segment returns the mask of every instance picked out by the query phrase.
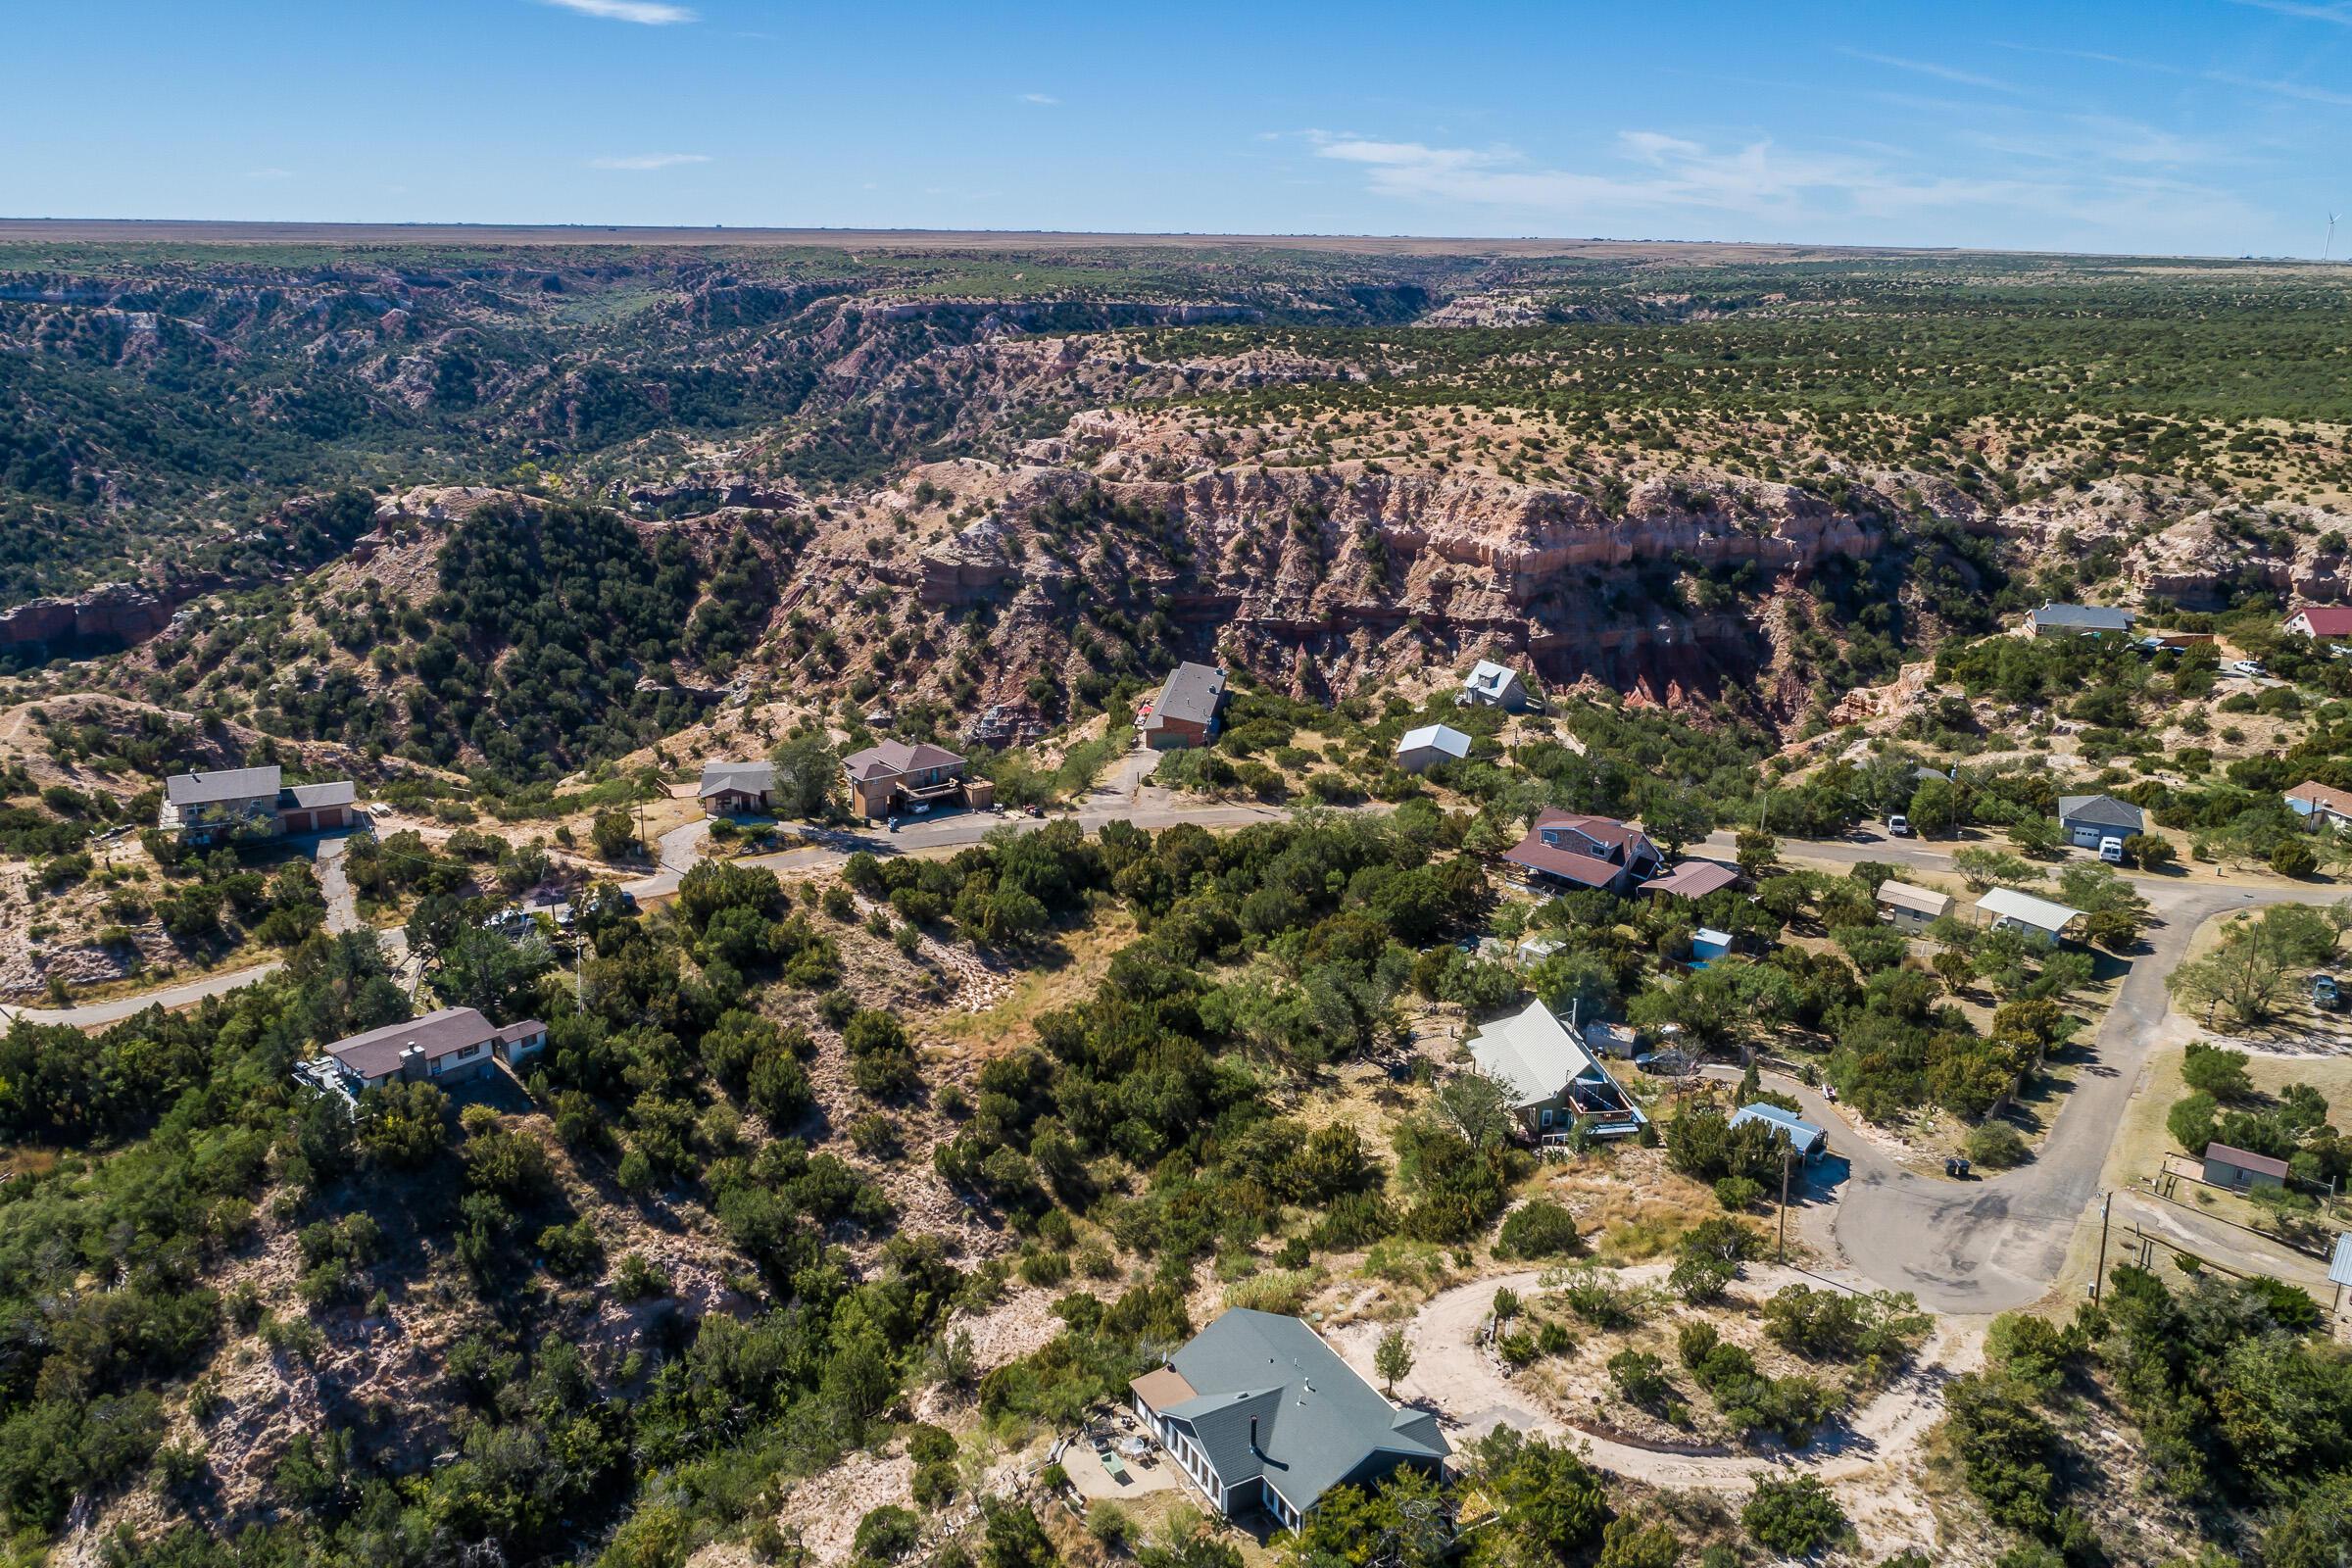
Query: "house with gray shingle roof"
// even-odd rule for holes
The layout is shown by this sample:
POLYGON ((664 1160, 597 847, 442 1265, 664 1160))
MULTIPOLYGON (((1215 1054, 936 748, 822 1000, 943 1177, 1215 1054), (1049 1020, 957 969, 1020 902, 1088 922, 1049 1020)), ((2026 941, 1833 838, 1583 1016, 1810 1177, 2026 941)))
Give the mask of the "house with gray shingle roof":
POLYGON ((775 784, 774 764, 766 760, 737 761, 714 760, 704 763, 697 796, 708 813, 725 815, 764 812, 770 809, 775 784))
POLYGON ((1226 693, 1226 676, 1219 667, 1185 661, 1170 673, 1157 693, 1139 712, 1136 725, 1145 744, 1157 751, 1208 744, 1216 735, 1219 710, 1226 693))
POLYGON ((1431 1412, 1397 1408, 1354 1372, 1311 1327, 1297 1318, 1249 1309, 1231 1309, 1224 1313, 1157 1368, 1130 1383, 1136 1410, 1185 1475, 1227 1519, 1264 1512, 1286 1528, 1296 1528, 1330 1490, 1343 1485, 1372 1486, 1404 1465, 1437 1473, 1451 1450, 1431 1412))
POLYGON ((2069 841, 2077 847, 2097 849, 2104 838, 2125 838, 2144 833, 2145 817, 2140 808, 2106 794, 2062 796, 2058 803, 2058 816, 2069 841))
POLYGON ((279 834, 335 831, 355 825, 356 788, 347 780, 284 786, 280 766, 266 765, 174 775, 167 777, 157 826, 192 845, 208 845, 234 837, 265 838, 279 834))
POLYGON ((889 740, 845 757, 842 767, 858 812, 872 820, 938 805, 958 804, 981 809, 993 803, 993 780, 966 778, 966 759, 935 745, 889 740))

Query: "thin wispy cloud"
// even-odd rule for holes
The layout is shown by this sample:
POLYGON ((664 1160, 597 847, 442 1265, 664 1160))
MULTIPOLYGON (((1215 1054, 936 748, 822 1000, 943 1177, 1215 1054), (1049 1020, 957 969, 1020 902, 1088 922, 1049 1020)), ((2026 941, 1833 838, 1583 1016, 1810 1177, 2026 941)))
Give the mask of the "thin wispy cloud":
POLYGON ((1041 92, 1025 92, 1018 95, 1018 101, 1035 106, 1058 106, 1061 101, 1058 97, 1041 92))
POLYGON ((2185 68, 2168 63, 2099 51, 2039 46, 1994 40, 1990 46, 2016 53, 2082 61, 2179 75, 2188 74, 2185 68))
POLYGON ((2231 0, 2234 4, 2289 17, 2352 27, 2352 5, 2318 3, 2307 3, 2303 0, 2231 0))
POLYGON ((1997 78, 1933 62, 1915 60, 1841 47, 1837 52, 1850 58, 1885 67, 1913 73, 1959 84, 2007 93, 2016 93, 2022 90, 2017 85, 1997 78))
POLYGON ((1464 148, 1332 132, 1306 132, 1315 156, 1359 168, 1372 193, 1429 207, 1477 208, 1568 232, 1599 232, 1608 224, 1647 223, 1675 214, 1711 224, 1731 218, 1744 226, 1814 230, 1932 221, 1940 228, 1970 214, 2008 221, 2023 214, 2053 229, 2132 235, 2134 244, 2198 232, 2213 221, 2242 221, 2245 207, 2230 192, 2181 179, 2163 170, 2155 152, 2186 157, 2189 147, 2166 149, 2128 125, 2080 123, 2072 127, 2077 142, 2108 141, 2124 148, 2101 164, 2049 151, 2049 163, 1962 174, 1915 171, 1899 155, 1789 148, 1767 138, 1726 148, 1655 130, 1621 130, 1593 169, 1545 168, 1508 146, 1464 148))
POLYGON ((541 4, 552 6, 585 16, 645 25, 668 25, 692 23, 698 20, 697 13, 686 7, 658 0, 540 0, 541 4))
POLYGON ((2288 80, 2256 78, 2221 72, 2205 72, 2204 78, 2216 82, 2305 102, 2343 107, 2352 107, 2352 95, 2288 80))
POLYGON ((598 170, 638 172, 653 171, 687 165, 705 164, 712 161, 709 155, 686 153, 655 153, 596 158, 588 161, 587 167, 598 170))

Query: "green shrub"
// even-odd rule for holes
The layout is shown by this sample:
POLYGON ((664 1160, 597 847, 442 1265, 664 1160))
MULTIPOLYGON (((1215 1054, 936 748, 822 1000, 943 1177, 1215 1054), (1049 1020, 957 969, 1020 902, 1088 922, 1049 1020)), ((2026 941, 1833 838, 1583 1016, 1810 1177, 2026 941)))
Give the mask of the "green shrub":
POLYGON ((1741 1523, 1750 1538, 1769 1549, 1788 1557, 1805 1557, 1842 1537, 1850 1528, 1839 1504, 1818 1478, 1804 1475, 1787 1479, 1759 1475, 1753 1494, 1740 1512, 1741 1523))
POLYGON ((1560 1204, 1538 1199, 1522 1205, 1505 1216, 1494 1250, 1497 1258, 1532 1259, 1579 1255, 1585 1249, 1573 1215, 1560 1204))
POLYGON ((2030 1153, 2023 1136, 2012 1125, 2002 1121, 1988 1121, 1971 1129, 1965 1144, 1967 1157, 1975 1164, 1990 1169, 2004 1169, 2023 1163, 2030 1153))

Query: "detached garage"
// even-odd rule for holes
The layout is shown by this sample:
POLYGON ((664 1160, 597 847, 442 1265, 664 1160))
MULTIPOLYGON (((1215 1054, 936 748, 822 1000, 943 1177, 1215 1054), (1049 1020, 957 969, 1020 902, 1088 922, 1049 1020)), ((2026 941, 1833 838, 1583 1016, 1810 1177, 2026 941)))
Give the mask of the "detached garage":
POLYGON ((2126 838, 2144 833, 2144 814, 2138 807, 2107 795, 2063 796, 2059 803, 2059 818, 2070 843, 2076 847, 2096 850, 2105 838, 2126 838))

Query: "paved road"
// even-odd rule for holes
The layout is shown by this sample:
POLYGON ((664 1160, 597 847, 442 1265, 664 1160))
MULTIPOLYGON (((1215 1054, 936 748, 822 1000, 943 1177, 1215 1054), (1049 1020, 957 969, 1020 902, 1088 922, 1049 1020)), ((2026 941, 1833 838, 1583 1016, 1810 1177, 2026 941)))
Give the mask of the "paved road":
MULTIPOLYGON (((2156 876, 2132 876, 2157 916, 2111 1007, 2092 1037, 2093 1055, 2065 1099, 2038 1158, 2013 1171, 1960 1183, 1904 1169, 1851 1128, 1840 1110, 1801 1085, 1775 1083, 1798 1096, 1810 1117, 1833 1129, 1833 1151, 1849 1164, 1833 1231, 1850 1265, 1886 1288, 1912 1291, 1926 1307, 1944 1312, 1996 1312, 2030 1304, 2042 1297, 2058 1274, 2082 1216, 2096 1203, 2108 1152, 2164 1028, 2171 1001, 2163 980, 2182 958, 2197 928, 2214 915, 2278 902, 2328 903, 2341 896, 2338 890, 2257 883, 2233 886, 2156 876)), ((1838 863, 1871 859, 1948 870, 1951 846, 1871 838, 1784 844, 1786 855, 1838 863)), ((1728 854, 1729 835, 1715 835, 1706 848, 1728 854)))
MULTIPOLYGON (((260 981, 283 966, 281 960, 273 959, 119 998, 59 1008, 0 1005, 0 1020, 91 1027, 117 1022, 158 1005, 172 1011, 260 981)), ((349 838, 336 836, 317 838, 312 850, 326 909, 325 929, 335 933, 363 929, 343 860, 349 838)), ((408 957, 406 931, 395 928, 377 933, 396 971, 408 957)))

